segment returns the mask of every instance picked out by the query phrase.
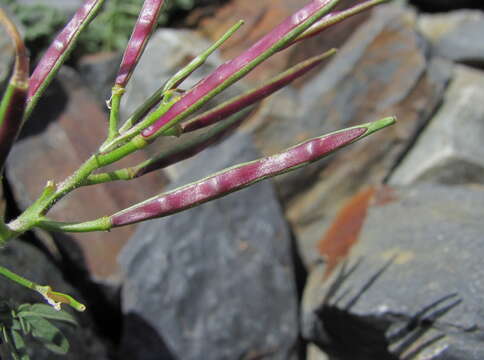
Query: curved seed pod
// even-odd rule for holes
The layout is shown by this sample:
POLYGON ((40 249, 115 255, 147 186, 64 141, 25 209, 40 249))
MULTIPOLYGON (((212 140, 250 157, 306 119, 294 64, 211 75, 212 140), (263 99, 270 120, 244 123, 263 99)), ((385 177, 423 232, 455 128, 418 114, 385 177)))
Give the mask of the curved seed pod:
POLYGON ((312 37, 318 34, 327 28, 348 18, 355 15, 367 10, 370 8, 388 1, 389 0, 369 0, 364 2, 357 4, 352 7, 342 11, 338 11, 332 12, 328 14, 314 24, 307 30, 294 40, 295 41, 289 45, 291 45, 302 40, 312 37))
POLYGON ((322 54, 311 58, 296 65, 265 83, 261 86, 242 95, 234 98, 220 105, 213 109, 199 115, 187 122, 181 125, 182 133, 190 132, 213 124, 241 110, 246 107, 251 105, 264 99, 292 82, 320 64, 328 57, 336 53, 336 49, 332 49, 322 54))
POLYGON ((28 95, 28 107, 26 117, 28 117, 39 98, 50 83, 52 79, 66 59, 80 34, 83 30, 95 16, 105 0, 86 0, 66 26, 56 37, 39 62, 30 78, 30 87, 28 95))
POLYGON ((298 168, 313 162, 339 149, 395 122, 395 118, 391 117, 374 122, 346 129, 306 141, 278 154, 229 168, 206 178, 164 194, 154 197, 111 216, 110 220, 112 227, 116 227, 134 223, 153 218, 169 215, 217 198, 251 185, 257 182, 298 168))
POLYGON ((239 56, 218 67, 214 72, 205 78, 183 96, 171 109, 152 125, 148 127, 141 133, 144 138, 153 138, 162 131, 194 112, 209 100, 229 86, 243 77, 258 65, 291 42, 332 9, 340 0, 314 0, 288 18, 239 56))
POLYGON ((7 157, 20 131, 22 126, 28 90, 29 58, 23 41, 16 27, 1 8, 0 10, 0 21, 5 27, 15 47, 15 62, 12 74, 0 104, 0 178, 3 171, 3 167, 7 157))
POLYGON ((136 24, 126 48, 123 56, 118 74, 115 81, 115 85, 124 88, 128 82, 140 58, 146 47, 148 41, 152 33, 156 26, 159 15, 164 2, 164 0, 145 0, 136 24))

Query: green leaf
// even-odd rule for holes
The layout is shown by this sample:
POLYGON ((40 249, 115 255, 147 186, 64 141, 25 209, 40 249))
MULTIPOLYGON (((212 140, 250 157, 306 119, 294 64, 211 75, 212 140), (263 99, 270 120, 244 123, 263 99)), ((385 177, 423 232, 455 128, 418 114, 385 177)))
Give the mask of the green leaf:
POLYGON ((34 316, 39 316, 46 319, 60 321, 72 324, 73 325, 77 325, 77 322, 73 316, 67 312, 62 310, 58 311, 51 306, 46 304, 40 303, 32 305, 28 308, 26 308, 18 313, 18 317, 24 318, 34 316))
POLYGON ((32 328, 32 336, 42 342, 46 348, 55 353, 60 354, 66 354, 69 349, 69 344, 67 339, 57 327, 52 324, 47 320, 39 316, 34 316, 30 315, 32 316, 24 317, 24 320, 30 324, 32 328))
POLYGON ((30 360, 30 358, 27 352, 27 348, 24 340, 20 333, 12 328, 11 330, 10 328, 11 337, 12 341, 17 353, 18 358, 21 360, 30 360))

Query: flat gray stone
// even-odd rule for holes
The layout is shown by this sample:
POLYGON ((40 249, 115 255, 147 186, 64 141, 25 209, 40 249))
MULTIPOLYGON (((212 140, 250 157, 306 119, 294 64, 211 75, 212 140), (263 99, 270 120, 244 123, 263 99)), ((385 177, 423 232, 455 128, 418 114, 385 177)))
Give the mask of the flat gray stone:
POLYGON ((464 66, 456 66, 454 78, 446 93, 441 107, 409 153, 393 174, 390 180, 390 184, 401 185, 408 185, 420 181, 427 181, 450 184, 476 183, 484 183, 484 148, 481 143, 484 136, 484 109, 481 105, 484 91, 484 73, 464 66))
MULTIPOLYGON (((198 359, 205 356, 211 359, 245 359, 264 355, 274 359, 294 359, 298 333, 298 303, 291 254, 289 232, 270 182, 262 182, 242 191, 167 218, 150 221, 141 225, 122 253, 120 260, 125 276, 122 297, 125 326, 122 346, 128 359, 198 359)), ((178 186, 190 182, 233 164, 258 158, 248 136, 236 135, 220 145, 207 150, 192 160, 177 182, 178 186)))
POLYGON ((357 359, 476 360, 484 358, 484 309, 482 300, 484 293, 482 258, 484 243, 484 190, 482 186, 467 187, 426 185, 395 191, 392 201, 373 206, 357 243, 351 250, 345 270, 342 266, 323 282, 324 266, 319 266, 311 274, 305 291, 303 303, 303 336, 342 360, 357 359))
POLYGON ((313 73, 311 79, 299 91, 293 88, 287 88, 275 95, 257 115, 261 125, 253 131, 257 147, 265 154, 274 153, 304 140, 318 135, 392 115, 399 117, 397 124, 337 152, 330 157, 275 179, 280 197, 296 236, 299 251, 308 269, 321 257, 315 246, 324 234, 328 223, 346 201, 365 186, 380 183, 389 175, 431 116, 441 100, 452 70, 449 63, 440 59, 428 58, 428 47, 416 30, 416 14, 408 9, 395 6, 383 6, 376 9, 369 20, 357 29, 353 35, 322 71, 313 73))
POLYGON ((484 12, 476 10, 461 10, 443 14, 430 14, 422 15, 419 19, 418 26, 422 34, 432 42, 432 49, 436 55, 444 57, 457 62, 478 66, 484 66, 484 44, 482 41, 482 35, 484 32, 484 12))

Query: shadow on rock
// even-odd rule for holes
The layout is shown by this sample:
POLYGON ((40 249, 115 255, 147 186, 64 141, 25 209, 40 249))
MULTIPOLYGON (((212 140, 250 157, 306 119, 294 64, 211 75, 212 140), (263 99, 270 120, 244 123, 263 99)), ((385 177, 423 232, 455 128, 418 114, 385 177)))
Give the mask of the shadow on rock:
POLYGON ((170 351, 164 340, 158 335, 158 332, 139 316, 132 313, 130 313, 125 316, 125 323, 123 344, 119 356, 120 359, 144 360, 175 360, 177 359, 170 351))

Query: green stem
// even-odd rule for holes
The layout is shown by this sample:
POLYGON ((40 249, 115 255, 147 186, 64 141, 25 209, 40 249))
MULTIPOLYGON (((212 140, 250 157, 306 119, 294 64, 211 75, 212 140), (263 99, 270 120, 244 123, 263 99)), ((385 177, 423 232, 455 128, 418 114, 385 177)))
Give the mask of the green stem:
POLYGON ((125 133, 137 123, 159 102, 160 102, 166 92, 174 89, 184 80, 197 69, 204 64, 210 55, 216 50, 238 30, 245 22, 241 20, 233 26, 217 41, 194 59, 186 66, 178 72, 161 87, 146 101, 138 108, 122 126, 119 130, 121 134, 125 133))
POLYGON ((104 144, 100 147, 101 152, 105 153, 114 149, 124 143, 128 142, 143 131, 147 127, 154 123, 157 119, 166 113, 180 98, 179 96, 175 95, 173 90, 170 90, 164 93, 163 99, 157 109, 148 115, 145 119, 129 130, 111 141, 104 144))
POLYGON ((61 232, 84 232, 103 231, 107 231, 111 229, 112 225, 109 217, 102 217, 95 220, 84 222, 77 223, 73 222, 72 223, 60 222, 53 221, 47 218, 43 218, 37 225, 38 227, 48 231, 61 232))
POLYGON ((35 291, 42 295, 49 303, 57 309, 60 309, 60 304, 66 304, 70 306, 79 311, 84 311, 86 307, 82 304, 70 296, 66 294, 55 292, 48 286, 43 286, 35 283, 13 272, 2 266, 0 266, 0 274, 10 280, 22 286, 35 291))
POLYGON ((105 144, 111 141, 119 135, 118 129, 120 114, 120 106, 122 97, 125 93, 125 89, 119 86, 114 86, 112 89, 112 93, 111 97, 109 101, 110 113, 109 126, 107 140, 106 138, 105 144))

